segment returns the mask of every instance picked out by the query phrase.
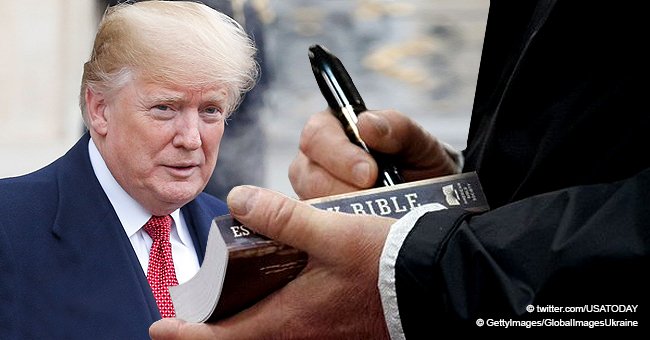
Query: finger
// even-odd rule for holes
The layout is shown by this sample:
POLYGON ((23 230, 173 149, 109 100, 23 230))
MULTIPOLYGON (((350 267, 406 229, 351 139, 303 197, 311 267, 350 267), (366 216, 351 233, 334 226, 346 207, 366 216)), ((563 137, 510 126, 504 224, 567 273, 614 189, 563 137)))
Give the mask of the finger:
POLYGON ((149 329, 149 334, 152 340, 174 340, 178 339, 193 340, 202 340, 215 339, 215 334, 208 325, 201 323, 200 324, 194 323, 188 323, 179 319, 161 319, 152 324, 149 329))
POLYGON ((415 180, 454 173, 458 166, 439 140, 433 136, 420 125, 413 120, 399 112, 391 110, 376 110, 374 111, 366 111, 359 115, 359 127, 360 133, 369 147, 379 152, 395 156, 399 163, 403 176, 409 180, 415 180))
POLYGON ((405 160, 410 160, 417 157, 422 154, 438 150, 436 146, 438 143, 437 139, 417 123, 401 113, 393 110, 375 110, 373 111, 366 111, 360 114, 358 126, 361 134, 367 144, 373 149, 382 153, 395 154, 399 153, 405 160))
POLYGON ((361 148, 353 144, 346 135, 340 123, 329 110, 318 113, 311 118, 302 130, 299 147, 308 159, 324 168, 334 177, 342 181, 357 187, 368 188, 374 184, 377 174, 377 165, 370 155, 361 148))
POLYGON ((359 190, 364 188, 352 185, 337 178, 332 175, 326 170, 318 164, 309 160, 300 150, 291 164, 290 164, 288 173, 291 185, 295 193, 302 199, 307 199, 355 191, 359 190))
POLYGON ((228 319, 221 321, 217 324, 203 323, 192 323, 177 319, 162 319, 155 322, 149 327, 149 335, 152 340, 212 340, 219 339, 223 340, 232 339, 259 339, 271 334, 281 334, 283 325, 286 323, 287 317, 286 313, 277 313, 279 307, 274 304, 271 306, 264 300, 256 305, 228 319), (257 326, 261 324, 267 325, 261 329, 257 326))

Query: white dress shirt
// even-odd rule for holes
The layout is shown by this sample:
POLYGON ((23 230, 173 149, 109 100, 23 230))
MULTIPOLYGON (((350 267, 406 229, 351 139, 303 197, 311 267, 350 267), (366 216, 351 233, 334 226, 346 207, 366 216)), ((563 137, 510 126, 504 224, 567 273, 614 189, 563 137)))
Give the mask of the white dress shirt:
MULTIPOLYGON (((111 203, 130 241, 145 274, 147 273, 150 249, 153 241, 149 235, 142 228, 152 215, 136 201, 122 188, 111 174, 92 139, 90 139, 88 147, 91 162, 95 175, 111 203)), ((172 255, 177 278, 179 284, 187 281, 197 273, 200 267, 193 242, 181 211, 178 209, 171 214, 173 221, 170 236, 170 240, 172 247, 172 255)))

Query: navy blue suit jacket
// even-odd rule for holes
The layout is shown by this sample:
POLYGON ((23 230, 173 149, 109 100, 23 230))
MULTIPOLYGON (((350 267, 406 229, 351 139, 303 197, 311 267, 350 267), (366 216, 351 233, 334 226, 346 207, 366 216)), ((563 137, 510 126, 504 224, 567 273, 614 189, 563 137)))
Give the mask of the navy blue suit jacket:
MULTIPOLYGON (((24 176, 0 180, 0 339, 41 339, 45 338, 86 339, 106 338, 111 339, 149 339, 148 327, 160 317, 144 272, 116 214, 93 172, 87 149, 89 137, 87 133, 64 156, 42 169, 24 176)), ((202 263, 212 218, 228 212, 224 202, 203 193, 182 208, 199 258, 202 263)))

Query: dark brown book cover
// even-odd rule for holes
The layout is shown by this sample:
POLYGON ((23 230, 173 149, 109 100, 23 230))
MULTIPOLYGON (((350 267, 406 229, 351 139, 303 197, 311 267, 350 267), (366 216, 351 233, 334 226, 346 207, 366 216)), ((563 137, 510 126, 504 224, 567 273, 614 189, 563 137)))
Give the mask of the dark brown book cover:
MULTIPOLYGON (((213 321, 227 317, 250 306, 286 284, 297 276, 307 263, 307 255, 301 251, 253 232, 228 215, 215 217, 209 236, 206 253, 201 269, 192 279, 176 287, 169 288, 178 318, 193 322, 213 321)), ((359 214, 370 214, 398 218, 413 210, 420 209, 434 210, 445 209, 462 209, 478 212, 485 211, 489 209, 476 173, 472 172, 419 181, 308 200, 306 202, 320 209, 359 214)))

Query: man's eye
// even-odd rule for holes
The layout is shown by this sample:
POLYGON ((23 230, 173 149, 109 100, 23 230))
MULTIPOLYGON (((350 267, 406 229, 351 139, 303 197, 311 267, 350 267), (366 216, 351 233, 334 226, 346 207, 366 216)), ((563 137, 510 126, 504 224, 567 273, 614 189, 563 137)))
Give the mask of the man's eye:
POLYGON ((205 112, 209 114, 220 114, 221 112, 218 108, 214 107, 210 107, 205 109, 205 112))
POLYGON ((163 104, 159 104, 157 105, 153 105, 150 110, 150 114, 157 119, 161 119, 165 120, 170 119, 174 117, 176 113, 173 107, 169 105, 163 104))
POLYGON ((222 110, 217 107, 208 107, 203 110, 204 114, 205 115, 212 118, 219 118, 219 119, 223 117, 223 113, 222 110))

